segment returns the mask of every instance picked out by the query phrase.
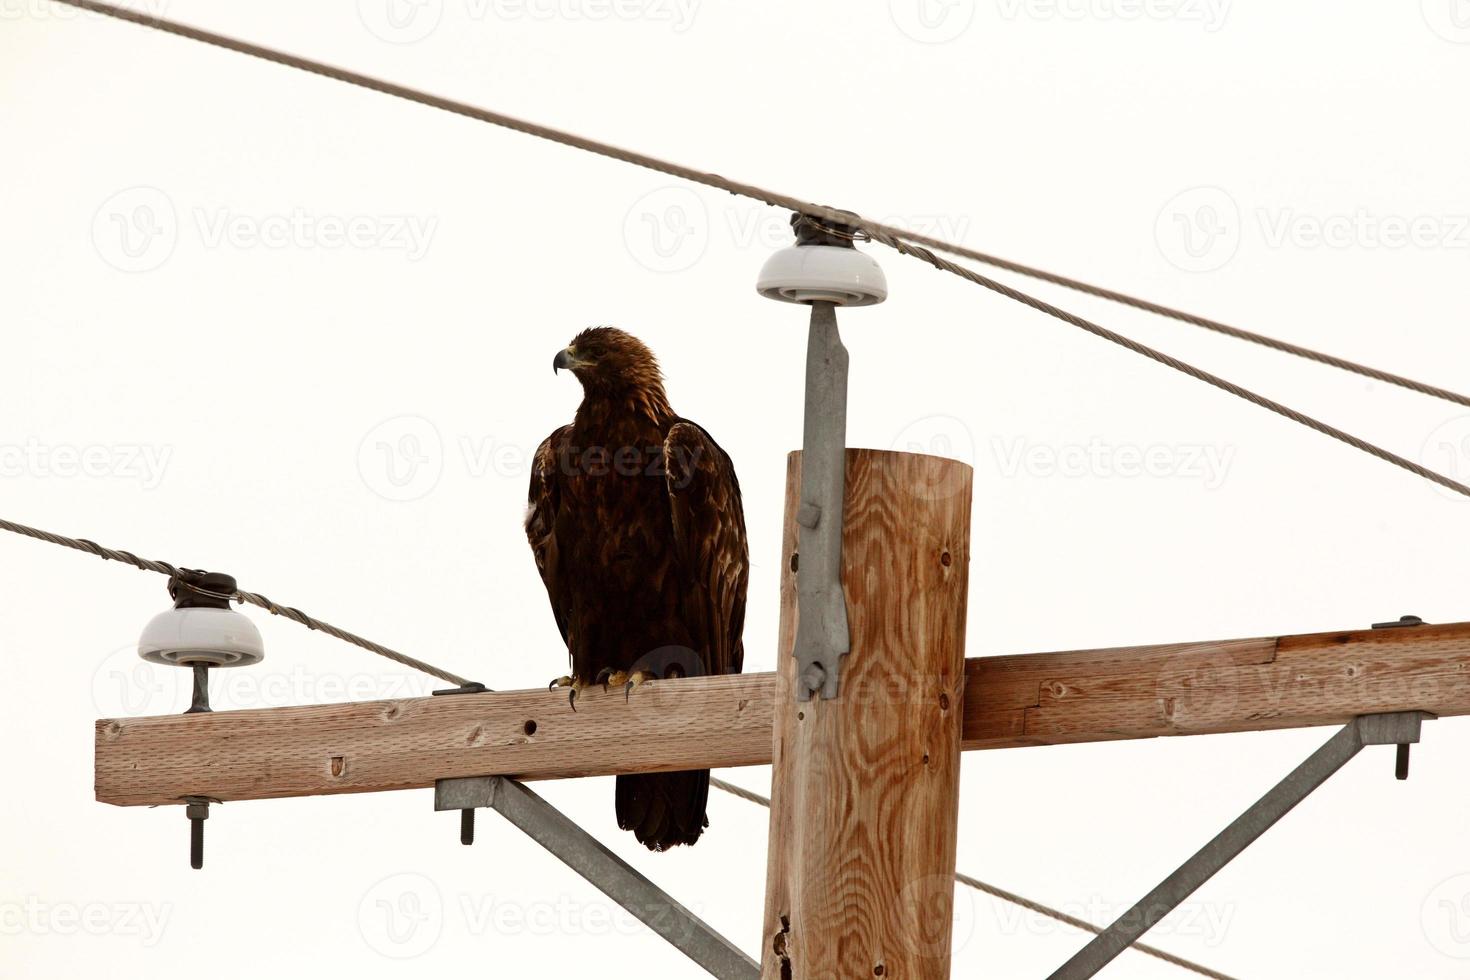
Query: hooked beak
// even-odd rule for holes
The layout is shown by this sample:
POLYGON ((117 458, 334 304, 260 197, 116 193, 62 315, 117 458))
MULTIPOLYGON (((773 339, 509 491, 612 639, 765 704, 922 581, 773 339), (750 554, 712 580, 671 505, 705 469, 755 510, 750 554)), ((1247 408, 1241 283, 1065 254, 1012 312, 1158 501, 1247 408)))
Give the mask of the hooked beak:
POLYGON ((563 369, 574 370, 591 362, 577 357, 572 348, 568 347, 557 353, 553 361, 554 374, 563 369))

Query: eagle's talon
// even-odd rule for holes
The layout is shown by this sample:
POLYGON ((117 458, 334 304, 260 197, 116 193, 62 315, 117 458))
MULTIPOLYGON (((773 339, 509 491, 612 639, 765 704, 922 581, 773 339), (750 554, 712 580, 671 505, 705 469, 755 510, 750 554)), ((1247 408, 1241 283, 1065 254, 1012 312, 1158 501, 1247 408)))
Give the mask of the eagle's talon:
POLYGON ((657 675, 649 671, 643 670, 638 670, 626 675, 627 679, 624 687, 625 695, 625 703, 629 701, 631 692, 634 688, 643 684, 649 681, 657 679, 657 675))
POLYGON ((548 692, 557 688, 569 688, 569 704, 572 710, 576 712, 575 702, 584 686, 579 680, 572 676, 563 676, 553 680, 548 686, 548 692))
POLYGON ((613 686, 621 686, 627 681, 628 675, 625 671, 611 668, 603 668, 598 674, 594 682, 601 685, 605 693, 608 693, 613 686))

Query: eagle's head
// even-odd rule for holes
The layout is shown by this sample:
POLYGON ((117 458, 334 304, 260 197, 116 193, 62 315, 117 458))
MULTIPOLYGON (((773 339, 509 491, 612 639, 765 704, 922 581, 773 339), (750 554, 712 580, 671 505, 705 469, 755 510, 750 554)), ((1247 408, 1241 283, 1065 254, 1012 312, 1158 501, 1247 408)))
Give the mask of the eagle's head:
POLYGON ((656 392, 662 395, 663 379, 657 361, 648 347, 635 337, 617 328, 602 326, 587 329, 578 334, 567 347, 556 354, 553 364, 554 370, 569 369, 578 378, 587 394, 617 394, 635 392, 656 392))

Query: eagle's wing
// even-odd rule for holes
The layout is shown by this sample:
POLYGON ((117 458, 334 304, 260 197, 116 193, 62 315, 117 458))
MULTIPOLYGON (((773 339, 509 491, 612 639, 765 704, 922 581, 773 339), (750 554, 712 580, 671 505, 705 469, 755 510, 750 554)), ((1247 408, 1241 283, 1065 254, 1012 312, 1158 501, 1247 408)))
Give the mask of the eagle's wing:
POLYGON ((528 496, 528 509, 525 521, 525 529, 538 569, 548 593, 556 621, 564 641, 568 641, 568 622, 571 606, 569 587, 560 569, 556 532, 557 519, 560 505, 559 463, 572 428, 570 424, 555 430, 538 448, 533 460, 528 496))
POLYGON ((739 485, 731 459, 700 426, 682 419, 669 430, 664 443, 665 469, 673 523, 675 555, 683 576, 691 583, 684 611, 689 626, 705 642, 704 665, 709 674, 739 673, 743 663, 742 636, 749 565, 747 540, 739 485))

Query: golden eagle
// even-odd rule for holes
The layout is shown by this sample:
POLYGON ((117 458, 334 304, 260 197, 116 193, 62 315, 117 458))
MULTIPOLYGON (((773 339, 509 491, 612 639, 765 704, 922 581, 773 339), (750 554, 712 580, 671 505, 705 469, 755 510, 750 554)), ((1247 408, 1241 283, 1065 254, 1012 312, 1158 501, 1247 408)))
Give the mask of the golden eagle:
MULTIPOLYGON (((669 405, 658 364, 645 344, 619 329, 599 327, 582 331, 554 360, 554 370, 570 369, 581 382, 584 396, 572 423, 556 430, 538 447, 531 474, 526 532, 570 658, 571 673, 550 685, 568 687, 572 710, 582 689, 594 684, 622 686, 626 697, 639 683, 660 677, 739 673, 743 662, 742 635, 748 577, 748 551, 739 484, 730 458, 699 425, 678 417, 669 405)), ((697 841, 707 824, 708 770, 617 776, 615 797, 618 823, 653 851, 697 841)))

